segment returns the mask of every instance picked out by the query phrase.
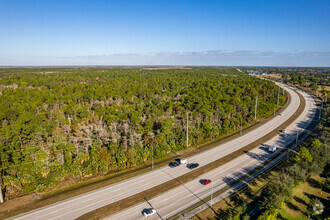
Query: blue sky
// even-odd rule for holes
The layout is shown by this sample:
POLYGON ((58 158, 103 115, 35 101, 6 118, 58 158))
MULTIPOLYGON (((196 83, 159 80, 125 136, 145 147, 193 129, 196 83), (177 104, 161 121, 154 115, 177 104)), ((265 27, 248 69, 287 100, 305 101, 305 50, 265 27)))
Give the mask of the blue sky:
POLYGON ((330 66, 330 1, 312 0, 308 1, 300 0, 264 0, 260 1, 238 0, 225 1, 189 0, 152 0, 148 1, 140 0, 95 1, 27 0, 22 1, 14 0, 0 0, 0 65, 249 65, 272 66, 330 66))

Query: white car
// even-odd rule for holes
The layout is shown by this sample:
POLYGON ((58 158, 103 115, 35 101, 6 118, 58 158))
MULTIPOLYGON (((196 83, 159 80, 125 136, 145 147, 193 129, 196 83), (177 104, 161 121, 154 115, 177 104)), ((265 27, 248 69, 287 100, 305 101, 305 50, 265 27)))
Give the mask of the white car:
POLYGON ((175 159, 176 162, 180 164, 187 164, 187 159, 185 158, 181 158, 183 159, 176 158, 178 159, 175 159))
POLYGON ((286 130, 280 130, 280 132, 284 133, 288 133, 287 132, 286 130))
POLYGON ((182 158, 180 161, 181 164, 187 164, 187 159, 186 158, 182 158))
POLYGON ((275 152, 276 150, 276 146, 270 146, 268 150, 270 151, 268 152, 275 152))
POLYGON ((280 113, 279 116, 283 116, 283 113, 280 113))
POLYGON ((148 209, 143 212, 144 217, 147 217, 152 215, 156 213, 156 210, 152 208, 150 209, 148 209))

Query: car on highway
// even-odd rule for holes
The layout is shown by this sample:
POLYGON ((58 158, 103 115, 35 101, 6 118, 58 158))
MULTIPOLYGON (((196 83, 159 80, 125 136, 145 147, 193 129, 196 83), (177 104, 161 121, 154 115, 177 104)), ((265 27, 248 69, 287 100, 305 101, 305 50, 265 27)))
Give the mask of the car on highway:
POLYGON ((281 113, 280 112, 279 116, 283 116, 285 114, 281 113))
POLYGON ((212 182, 210 181, 212 180, 206 179, 204 179, 200 181, 202 185, 206 185, 212 182))
POLYGON ((181 165, 177 162, 170 162, 169 165, 169 167, 173 168, 178 166, 181 165))
POLYGON ((192 169, 196 168, 200 165, 197 163, 189 163, 188 165, 187 163, 187 168, 192 169))
POLYGON ((176 158, 178 159, 175 159, 176 162, 180 164, 187 164, 187 159, 185 158, 179 159, 181 158, 176 158))
POLYGON ((272 145, 274 146, 270 146, 268 150, 270 151, 268 152, 275 152, 277 148, 275 147, 277 146, 272 145))
POLYGON ((156 210, 152 208, 151 209, 147 209, 143 211, 144 218, 145 217, 147 217, 152 215, 156 213, 156 210))

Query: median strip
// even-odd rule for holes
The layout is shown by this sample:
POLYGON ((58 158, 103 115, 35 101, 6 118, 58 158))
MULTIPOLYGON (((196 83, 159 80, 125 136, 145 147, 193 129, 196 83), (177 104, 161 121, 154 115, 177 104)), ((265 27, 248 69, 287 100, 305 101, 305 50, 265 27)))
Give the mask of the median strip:
POLYGON ((285 128, 299 117, 303 111, 306 105, 305 100, 302 95, 296 92, 300 99, 300 104, 295 114, 291 116, 288 120, 263 137, 244 147, 205 166, 199 168, 181 176, 169 181, 147 190, 113 203, 92 211, 81 216, 76 219, 99 219, 110 215, 134 205, 156 196, 165 192, 184 183, 188 182, 198 177, 202 174, 210 171, 228 162, 241 155, 245 154, 246 151, 249 151, 267 141, 278 134, 278 130, 285 128))

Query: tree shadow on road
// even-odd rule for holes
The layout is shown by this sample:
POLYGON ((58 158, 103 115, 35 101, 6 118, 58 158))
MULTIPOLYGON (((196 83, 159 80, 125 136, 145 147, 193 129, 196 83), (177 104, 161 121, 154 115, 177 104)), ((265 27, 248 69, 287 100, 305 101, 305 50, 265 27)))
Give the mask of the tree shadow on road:
POLYGON ((181 181, 174 177, 170 174, 164 170, 161 171, 165 172, 168 175, 173 179, 175 180, 181 185, 188 191, 192 194, 202 202, 208 206, 214 213, 216 213, 214 209, 205 201, 196 194, 182 183, 181 181))
MULTIPOLYGON (((157 211, 152 205, 146 198, 144 198, 147 203, 151 208, 156 210, 156 212, 159 217, 159 218, 163 220, 163 219, 157 211)), ((141 211, 142 215, 144 215, 144 212, 148 211, 149 209, 150 211, 150 208, 146 208, 141 211)))

